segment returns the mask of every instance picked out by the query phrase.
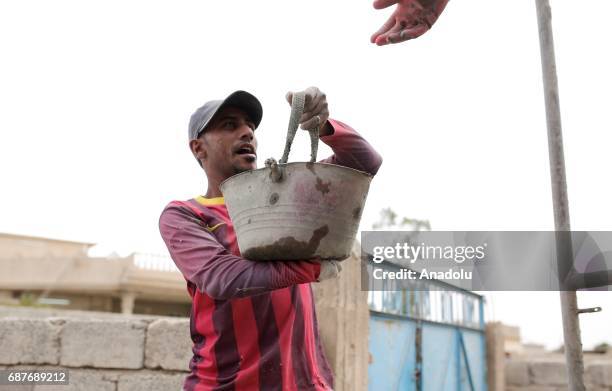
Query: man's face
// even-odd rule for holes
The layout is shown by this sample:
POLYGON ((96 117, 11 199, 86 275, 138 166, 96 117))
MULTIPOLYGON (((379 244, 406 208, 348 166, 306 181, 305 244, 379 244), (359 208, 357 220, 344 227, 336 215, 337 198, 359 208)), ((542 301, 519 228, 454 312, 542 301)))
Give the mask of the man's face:
POLYGON ((243 110, 229 106, 220 110, 213 118, 205 130, 197 140, 204 153, 203 166, 207 174, 222 179, 226 179, 238 173, 249 170, 256 169, 256 157, 257 141, 254 134, 255 125, 243 110))

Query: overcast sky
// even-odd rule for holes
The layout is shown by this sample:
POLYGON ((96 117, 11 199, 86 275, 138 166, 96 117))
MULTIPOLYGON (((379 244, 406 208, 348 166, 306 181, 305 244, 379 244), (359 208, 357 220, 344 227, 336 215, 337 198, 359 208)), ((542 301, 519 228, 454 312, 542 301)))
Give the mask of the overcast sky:
MULTIPOLYGON (((328 94, 331 116, 352 125, 384 155, 384 164, 373 182, 361 228, 369 228, 383 207, 393 207, 400 215, 429 220, 434 230, 546 230, 554 228, 535 7, 533 0, 452 0, 433 30, 420 39, 395 46, 377 47, 369 43, 369 36, 384 22, 392 10, 374 11, 369 0, 164 2, 156 1, 26 1, 0 3, 0 162, 2 169, 2 201, 0 205, 0 231, 99 243, 98 253, 166 252, 157 229, 158 214, 170 200, 190 198, 205 191, 204 175, 187 149, 187 122, 192 111, 209 99, 221 98, 237 88, 255 93, 264 105, 264 118, 258 130, 260 166, 267 157, 281 155, 289 114, 284 92, 316 85, 328 94)), ((588 7, 578 7, 576 2, 552 1, 553 9, 572 228, 576 230, 612 230, 611 142, 610 93, 612 86, 610 47, 612 3, 608 0, 590 0, 588 7)), ((490 318, 521 326, 524 339, 557 348, 562 341, 557 293, 490 295, 488 307, 490 318)), ((579 296, 581 306, 602 305, 605 312, 582 316, 583 340, 586 348, 605 340, 612 343, 612 297, 609 292, 579 296)), ((291 159, 308 159, 308 136, 300 134, 291 159)), ((321 148, 320 157, 331 152, 321 148)))

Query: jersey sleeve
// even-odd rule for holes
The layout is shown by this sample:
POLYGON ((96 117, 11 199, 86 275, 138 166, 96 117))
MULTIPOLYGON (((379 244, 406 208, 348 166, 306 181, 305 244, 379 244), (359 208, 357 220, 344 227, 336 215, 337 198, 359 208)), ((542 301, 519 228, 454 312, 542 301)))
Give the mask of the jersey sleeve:
POLYGON ((340 165, 366 172, 372 175, 375 175, 382 163, 382 158, 364 138, 351 127, 337 120, 329 119, 329 123, 332 125, 334 132, 330 135, 321 137, 320 140, 332 148, 334 154, 325 159, 321 162, 340 165))
POLYGON ((201 224, 201 220, 185 207, 171 203, 165 208, 160 217, 159 224, 161 235, 174 261, 186 280, 190 281, 201 291, 215 299, 229 299, 250 296, 298 284, 316 282, 320 273, 320 263, 307 261, 275 262, 255 262, 232 254, 219 243, 213 234, 207 231, 201 224))

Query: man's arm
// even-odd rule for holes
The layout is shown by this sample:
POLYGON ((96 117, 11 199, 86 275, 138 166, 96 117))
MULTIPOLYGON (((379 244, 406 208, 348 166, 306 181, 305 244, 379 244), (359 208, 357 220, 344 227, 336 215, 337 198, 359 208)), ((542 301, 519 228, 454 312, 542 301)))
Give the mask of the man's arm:
POLYGON ((334 164, 352 168, 375 175, 382 163, 382 158, 364 138, 348 125, 336 120, 328 119, 325 125, 326 130, 320 138, 323 142, 332 148, 334 154, 321 162, 334 164))
POLYGON ((322 265, 318 262, 301 261, 283 262, 255 262, 232 254, 221 245, 212 234, 202 227, 200 219, 184 206, 172 202, 161 214, 159 225, 160 231, 173 260, 186 279, 196 285, 198 289, 215 299, 229 299, 250 296, 298 284, 314 282, 320 277, 322 265))

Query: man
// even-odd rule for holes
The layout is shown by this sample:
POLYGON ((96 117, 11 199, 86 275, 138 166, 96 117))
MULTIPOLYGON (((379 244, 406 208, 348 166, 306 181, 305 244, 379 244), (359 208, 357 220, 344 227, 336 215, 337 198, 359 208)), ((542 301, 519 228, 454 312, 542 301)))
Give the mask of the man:
POLYGON ((425 33, 431 28, 443 11, 449 0, 375 0, 373 4, 375 9, 383 9, 397 3, 396 9, 384 25, 375 33, 371 37, 371 42, 380 46, 393 43, 399 43, 408 40, 417 38, 425 33))
MULTIPOLYGON (((320 343, 313 299, 310 284, 338 274, 335 263, 312 260, 285 262, 255 262, 240 257, 235 233, 219 188, 221 182, 235 174, 256 168, 257 146, 255 131, 262 119, 262 106, 255 96, 243 91, 236 91, 223 100, 209 101, 192 115, 189 126, 189 147, 206 173, 208 186, 206 194, 187 201, 173 201, 165 208, 160 218, 160 231, 172 257, 187 282, 187 288, 192 300, 190 329, 193 342, 193 358, 189 364, 191 372, 185 381, 183 390, 331 390, 333 378, 320 343)), ((333 149, 334 155, 324 161, 376 174, 382 159, 360 135, 343 123, 330 119, 326 97, 319 89, 312 87, 306 90, 305 110, 300 122, 305 130, 319 125, 321 140, 333 149)), ((288 93, 287 98, 291 103, 292 94, 288 93)))

